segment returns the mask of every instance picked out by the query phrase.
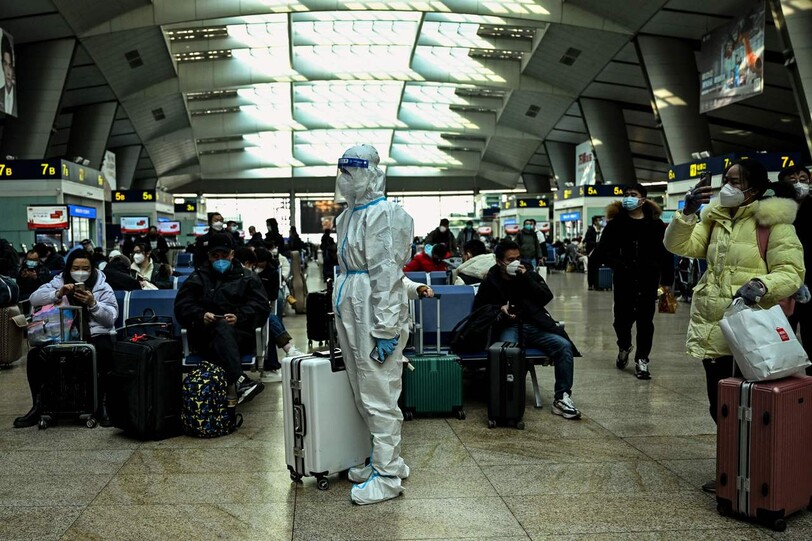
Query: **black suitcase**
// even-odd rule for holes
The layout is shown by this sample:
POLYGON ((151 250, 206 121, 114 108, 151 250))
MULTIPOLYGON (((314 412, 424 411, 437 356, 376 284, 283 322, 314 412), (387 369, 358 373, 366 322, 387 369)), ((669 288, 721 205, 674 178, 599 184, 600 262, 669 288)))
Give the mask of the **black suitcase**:
POLYGON ((508 342, 497 342, 488 349, 488 364, 487 368, 489 383, 488 412, 488 428, 494 428, 499 424, 513 425, 520 430, 524 429, 523 417, 525 409, 525 400, 526 358, 524 352, 517 344, 508 342))
POLYGON ((61 418, 70 418, 84 422, 88 428, 93 428, 98 424, 95 416, 98 409, 98 384, 96 351, 94 345, 82 343, 66 343, 42 346, 45 359, 45 378, 41 393, 42 411, 39 422, 39 428, 44 429, 61 418))
POLYGON ((107 411, 113 426, 122 429, 126 434, 142 440, 160 440, 181 434, 182 387, 181 344, 177 341, 154 336, 137 342, 125 341, 116 343, 108 376, 107 411))
POLYGON ((307 294, 306 314, 307 324, 307 337, 310 346, 314 342, 322 343, 328 341, 329 337, 328 327, 329 321, 328 314, 333 313, 332 302, 332 296, 329 290, 307 294))

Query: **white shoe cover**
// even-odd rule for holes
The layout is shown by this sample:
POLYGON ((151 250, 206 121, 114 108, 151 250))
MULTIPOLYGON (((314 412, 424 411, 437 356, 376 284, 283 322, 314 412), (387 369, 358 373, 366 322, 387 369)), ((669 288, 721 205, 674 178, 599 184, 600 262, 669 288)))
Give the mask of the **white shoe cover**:
POLYGON ((353 486, 350 492, 351 499, 355 504, 362 505, 373 504, 395 498, 401 495, 404 489, 401 485, 401 479, 398 477, 383 477, 374 472, 368 481, 353 486))
MULTIPOLYGON (((348 469, 348 479, 354 483, 362 483, 368 480, 372 476, 374 469, 369 465, 359 465, 348 469)), ((398 474, 398 477, 403 480, 408 478, 410 474, 410 468, 403 462, 401 470, 398 474)))

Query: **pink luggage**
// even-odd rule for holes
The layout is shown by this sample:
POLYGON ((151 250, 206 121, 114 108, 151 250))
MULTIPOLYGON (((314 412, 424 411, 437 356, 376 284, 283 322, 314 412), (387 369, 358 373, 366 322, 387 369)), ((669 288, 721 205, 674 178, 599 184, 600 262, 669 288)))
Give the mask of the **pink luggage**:
POLYGON ((809 459, 812 448, 812 377, 800 376, 758 383, 735 378, 724 379, 719 383, 716 492, 718 513, 725 515, 744 515, 777 531, 786 529, 786 517, 800 510, 810 507, 812 495, 812 464, 809 459))

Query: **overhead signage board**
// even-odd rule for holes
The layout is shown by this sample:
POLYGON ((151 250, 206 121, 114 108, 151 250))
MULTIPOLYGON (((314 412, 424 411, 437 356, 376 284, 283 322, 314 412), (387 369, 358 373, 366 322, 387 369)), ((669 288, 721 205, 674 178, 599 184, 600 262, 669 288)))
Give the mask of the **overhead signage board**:
POLYGON ((576 180, 575 184, 579 186, 584 185, 592 185, 596 184, 597 177, 596 166, 596 162, 591 141, 588 140, 576 146, 575 152, 576 156, 576 180))
POLYGON ((68 211, 70 216, 74 217, 78 217, 90 219, 96 219, 97 215, 97 211, 94 207, 90 207, 75 205, 68 205, 68 211))
POLYGON ((43 229, 54 230, 65 230, 69 228, 69 218, 68 207, 64 205, 32 205, 27 207, 27 228, 30 230, 39 230, 43 229))
POLYGON ((49 159, 47 160, 0 160, 0 180, 54 180, 58 179, 67 180, 87 185, 104 187, 104 178, 99 171, 79 164, 58 159, 49 159))
POLYGON ((559 218, 561 222, 575 222, 581 220, 581 212, 576 212, 562 213, 559 218))
POLYGON ((753 159, 759 161, 768 171, 775 172, 791 166, 803 163, 800 152, 773 152, 761 153, 753 152, 745 153, 732 153, 708 158, 671 166, 668 172, 668 181, 679 181, 697 178, 703 173, 708 172, 712 175, 721 175, 735 161, 741 159, 753 159))
POLYGON ((174 213, 197 213, 197 202, 193 200, 184 200, 184 203, 174 203, 174 213))
POLYGON ((154 190, 119 190, 112 192, 112 203, 131 203, 156 202, 156 194, 154 190))
POLYGON ((542 198, 517 198, 514 200, 508 200, 502 204, 504 210, 508 210, 513 208, 522 209, 547 208, 549 205, 546 199, 542 198))
POLYGON ((766 14, 765 0, 759 0, 743 12, 743 15, 715 29, 702 37, 700 53, 697 62, 700 73, 700 112, 705 113, 757 95, 763 91, 764 81, 765 28, 766 14))
POLYGON ((621 197, 623 194, 624 186, 603 184, 604 185, 582 186, 562 188, 554 194, 554 199, 560 201, 584 197, 588 198, 601 197, 621 197))

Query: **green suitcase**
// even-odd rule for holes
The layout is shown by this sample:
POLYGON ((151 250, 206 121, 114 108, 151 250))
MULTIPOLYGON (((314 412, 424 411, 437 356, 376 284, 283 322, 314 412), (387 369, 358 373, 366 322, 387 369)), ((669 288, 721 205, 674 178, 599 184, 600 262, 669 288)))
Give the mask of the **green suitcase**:
POLYGON ((463 391, 462 368, 459 357, 447 351, 442 351, 440 343, 440 294, 434 297, 437 308, 437 339, 435 351, 425 353, 423 345, 423 304, 427 299, 419 299, 420 322, 415 324, 414 334, 415 340, 415 352, 405 354, 411 363, 404 372, 401 406, 405 420, 411 420, 415 414, 453 414, 459 419, 466 419, 463 407, 463 391))

